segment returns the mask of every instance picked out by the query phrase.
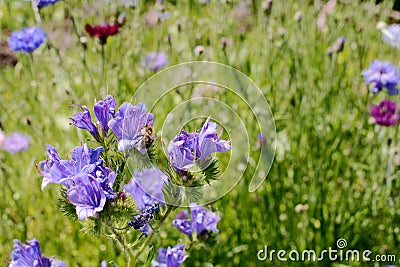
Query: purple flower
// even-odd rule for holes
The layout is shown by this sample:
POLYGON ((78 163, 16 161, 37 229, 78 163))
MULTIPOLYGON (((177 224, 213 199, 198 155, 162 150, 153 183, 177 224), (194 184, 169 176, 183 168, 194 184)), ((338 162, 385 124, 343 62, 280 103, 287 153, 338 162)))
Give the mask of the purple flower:
POLYGON ((33 5, 38 7, 41 8, 46 7, 44 6, 52 5, 61 0, 31 0, 33 5))
POLYGON ((158 251, 157 258, 156 256, 157 262, 152 262, 152 266, 158 266, 175 267, 179 267, 186 259, 188 257, 185 252, 185 245, 181 244, 178 244, 173 247, 164 248, 160 248, 158 251))
POLYGON ((91 117, 89 109, 85 106, 81 106, 81 107, 83 111, 76 114, 71 118, 70 119, 70 124, 71 124, 81 129, 88 130, 93 137, 98 141, 100 142, 101 140, 98 129, 93 123, 91 119, 91 117))
POLYGON ((178 213, 178 214, 173 221, 173 225, 186 235, 191 236, 194 230, 200 235, 201 235, 203 231, 212 231, 218 233, 217 224, 221 218, 218 214, 204 208, 204 206, 199 206, 195 203, 191 203, 189 206, 191 211, 191 221, 187 219, 187 214, 182 213, 178 213))
POLYGON ((158 168, 154 167, 150 169, 144 169, 141 171, 135 171, 132 180, 123 188, 131 195, 132 195, 137 204, 138 209, 142 211, 147 207, 151 206, 155 201, 161 203, 165 203, 163 192, 164 185, 168 180, 167 176, 158 168))
POLYGON ((9 46, 11 50, 16 51, 20 51, 24 53, 31 53, 35 50, 45 41, 46 37, 46 35, 44 31, 37 27, 31 27, 33 28, 25 27, 27 28, 23 28, 20 32, 16 31, 13 31, 9 39, 9 46))
POLYGON ((220 219, 220 218, 217 213, 215 213, 210 210, 206 210, 203 206, 199 206, 198 207, 196 203, 192 203, 188 206, 190 206, 193 228, 194 229, 196 230, 198 234, 200 234, 204 231, 212 231, 218 233, 217 224, 220 219))
POLYGON ((384 126, 392 126, 396 125, 399 121, 399 111, 395 102, 386 99, 377 105, 373 105, 372 104, 370 113, 372 117, 374 117, 375 120, 377 124, 384 126))
POLYGON ((120 107, 118 111, 113 119, 109 121, 108 126, 118 138, 118 150, 120 151, 127 150, 131 148, 137 149, 140 153, 145 154, 147 151, 147 147, 149 143, 148 138, 154 138, 147 135, 146 128, 153 125, 154 114, 146 112, 146 106, 142 103, 133 106, 129 103, 125 102, 120 107))
POLYGON ((109 128, 108 125, 109 120, 114 117, 115 114, 116 102, 115 98, 111 96, 107 96, 104 100, 99 101, 94 104, 94 112, 101 126, 103 133, 105 137, 107 133, 109 128))
POLYGON ((393 24, 383 28, 382 33, 382 40, 386 43, 395 48, 396 48, 400 49, 400 24, 393 24))
POLYGON ((372 85, 371 91, 374 93, 378 93, 384 88, 386 88, 389 94, 398 94, 398 90, 395 88, 400 80, 400 75, 397 70, 398 69, 389 62, 376 60, 371 63, 369 69, 363 70, 362 74, 364 77, 366 83, 372 85))
POLYGON ((147 56, 142 57, 141 64, 143 67, 151 69, 152 71, 156 71, 168 64, 168 58, 166 54, 161 52, 151 52, 146 55, 147 56))
POLYGON ((186 171, 190 169, 194 164, 196 148, 197 144, 197 139, 198 133, 188 133, 184 130, 182 130, 170 143, 168 147, 168 153, 171 164, 177 169, 186 171))
POLYGON ((215 152, 225 152, 231 149, 228 141, 220 140, 217 134, 217 124, 213 122, 209 122, 209 117, 201 129, 201 130, 198 136, 197 141, 197 151, 196 155, 200 160, 200 166, 206 160, 208 155, 215 152))
POLYGON ((27 244, 23 244, 18 240, 15 239, 13 249, 12 256, 12 260, 9 265, 11 267, 29 267, 49 267, 53 266, 60 267, 64 267, 66 266, 65 262, 51 258, 47 258, 41 254, 40 245, 36 239, 28 240, 27 244))
POLYGON ((208 157, 211 153, 218 152, 225 152, 231 149, 228 141, 221 140, 217 134, 217 127, 216 123, 210 122, 209 117, 201 129, 200 133, 188 133, 183 129, 170 143, 168 147, 168 153, 171 164, 178 170, 187 171, 193 166, 196 160, 198 160, 199 166, 204 168, 208 162, 208 157))
POLYGON ((88 217, 96 217, 98 212, 102 211, 106 201, 106 196, 101 186, 97 180, 89 174, 85 173, 80 173, 74 177, 74 185, 69 188, 67 192, 68 199, 72 204, 76 206, 76 211, 79 220, 83 220, 88 217))
POLYGON ((333 45, 327 48, 326 53, 330 55, 335 54, 333 53, 338 53, 342 52, 344 48, 345 38, 343 37, 339 37, 333 45))
POLYGON ((2 142, 0 142, 0 148, 13 154, 16 153, 21 152, 28 149, 30 145, 30 137, 24 134, 22 134, 18 132, 15 132, 5 137, 4 136, 2 142))

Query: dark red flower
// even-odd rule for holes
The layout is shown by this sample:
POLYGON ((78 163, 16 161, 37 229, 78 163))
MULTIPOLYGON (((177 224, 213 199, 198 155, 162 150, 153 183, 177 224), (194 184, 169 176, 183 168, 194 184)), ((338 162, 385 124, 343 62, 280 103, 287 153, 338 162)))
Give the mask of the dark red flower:
POLYGON ((99 39, 101 44, 105 44, 107 40, 108 37, 117 34, 120 26, 118 22, 116 22, 112 25, 108 24, 98 25, 92 26, 88 24, 85 27, 86 30, 91 37, 96 37, 99 39))

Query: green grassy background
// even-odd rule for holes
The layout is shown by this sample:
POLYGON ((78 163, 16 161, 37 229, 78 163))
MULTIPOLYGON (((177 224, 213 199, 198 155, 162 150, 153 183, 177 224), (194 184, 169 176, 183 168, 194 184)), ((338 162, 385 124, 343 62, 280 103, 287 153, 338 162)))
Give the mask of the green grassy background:
MULTIPOLYGON (((45 143, 50 143, 59 149, 60 155, 66 156, 71 149, 89 137, 86 133, 68 125, 68 119, 76 111, 69 105, 76 102, 91 107, 96 96, 107 91, 115 96, 119 103, 130 100, 135 91, 152 73, 140 66, 140 57, 151 51, 163 51, 169 56, 169 65, 196 60, 209 60, 228 64, 245 73, 261 88, 273 111, 277 127, 276 159, 265 183, 254 193, 246 193, 250 177, 245 177, 235 189, 212 206, 221 212, 218 241, 214 247, 190 250, 185 266, 300 266, 308 264, 318 266, 366 266, 368 263, 299 263, 261 262, 257 260, 257 251, 267 245, 274 249, 320 250, 334 247, 337 239, 346 238, 349 249, 372 250, 376 254, 395 254, 400 260, 400 205, 399 156, 392 152, 399 145, 396 128, 383 128, 373 124, 369 114, 370 104, 379 102, 386 95, 371 95, 360 74, 374 59, 387 60, 398 66, 400 51, 381 42, 381 33, 374 27, 378 21, 389 22, 392 0, 375 6, 373 1, 338 1, 333 14, 328 14, 325 29, 317 28, 317 19, 325 1, 274 1, 271 14, 263 13, 261 1, 243 1, 248 7, 246 16, 241 17, 237 1, 212 1, 208 4, 197 1, 164 1, 164 7, 172 16, 151 27, 145 22, 146 12, 156 7, 153 1, 138 1, 137 8, 125 8, 116 1, 64 1, 41 10, 42 22, 38 24, 28 1, 0 1, 1 39, 6 41, 11 31, 22 27, 40 25, 48 34, 48 46, 43 45, 31 56, 19 53, 17 66, 0 69, 0 114, 4 132, 21 131, 32 136, 32 144, 29 151, 13 155, 0 150, 0 260, 12 252, 12 240, 37 238, 45 255, 56 255, 70 266, 99 266, 102 260, 114 260, 123 266, 124 258, 111 241, 83 235, 79 230, 79 224, 71 221, 57 211, 58 186, 48 186, 44 193, 40 189, 41 180, 34 168, 34 161, 45 159, 45 143), (75 19, 77 33, 84 34, 84 23, 98 24, 111 20, 121 11, 126 12, 126 22, 118 35, 109 38, 105 47, 106 65, 103 85, 100 77, 101 67, 100 46, 96 40, 87 38, 85 50, 75 32, 70 15, 75 19), (341 36, 346 38, 344 52, 329 57, 324 51, 341 36), (205 46, 203 54, 195 55, 195 45, 205 46), (308 209, 296 213, 295 207, 299 204, 308 205, 308 209), (227 47, 223 51, 220 41, 221 36, 228 39, 227 47), (297 11, 304 13, 301 21, 295 21, 294 16, 297 11), (394 180, 388 184, 388 177, 394 180)), ((175 245, 184 236, 167 223, 154 241, 159 245, 175 245)), ((250 124, 253 119, 249 110, 242 111, 244 121, 250 124)), ((255 140, 257 132, 249 132, 255 140)), ((224 100, 230 103, 229 95, 224 100)))

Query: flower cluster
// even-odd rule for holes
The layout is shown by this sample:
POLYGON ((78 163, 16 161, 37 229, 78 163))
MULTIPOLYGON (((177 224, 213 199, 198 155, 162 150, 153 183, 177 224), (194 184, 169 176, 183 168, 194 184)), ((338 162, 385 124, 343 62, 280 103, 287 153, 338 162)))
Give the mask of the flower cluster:
POLYGON ((201 169, 207 165, 210 154, 216 152, 225 152, 231 149, 229 141, 221 140, 217 133, 217 127, 216 123, 210 122, 209 117, 199 132, 188 133, 183 129, 170 143, 168 147, 168 153, 170 162, 177 170, 188 171, 197 162, 201 169))
POLYGON ((27 244, 23 244, 18 240, 14 240, 14 243, 12 255, 12 260, 9 264, 10 267, 26 267, 30 266, 35 267, 66 267, 65 262, 53 258, 48 258, 42 255, 39 243, 36 239, 27 240, 27 244))
POLYGON ((396 102, 386 99, 377 105, 372 105, 370 113, 373 118, 374 118, 376 123, 382 126, 393 126, 399 123, 400 119, 400 113, 397 106, 396 102))
POLYGON ((115 23, 111 25, 107 23, 102 25, 98 25, 92 26, 88 24, 86 24, 85 29, 90 36, 98 38, 101 44, 105 45, 109 36, 116 35, 119 31, 120 24, 117 22, 113 22, 115 23))
POLYGON ((27 27, 25 28, 24 28, 20 31, 13 31, 9 39, 9 47, 14 51, 20 51, 24 53, 31 53, 39 47, 46 39, 46 35, 44 31, 37 27, 27 27))
POLYGON ((158 249, 158 253, 156 259, 158 261, 153 261, 152 264, 153 267, 179 267, 186 259, 188 257, 185 252, 185 245, 181 244, 178 244, 173 247, 163 248, 158 249))
POLYGON ((369 69, 363 70, 362 74, 367 84, 371 85, 371 91, 374 93, 378 93, 382 90, 386 88, 388 93, 394 95, 398 94, 397 84, 400 82, 400 75, 396 67, 389 62, 376 60, 370 64, 369 69))
POLYGON ((112 189, 116 176, 115 172, 104 166, 103 161, 99 158, 103 148, 101 147, 88 149, 86 144, 76 147, 72 152, 71 160, 62 160, 56 149, 52 145, 46 144, 47 149, 48 159, 40 162, 39 166, 36 166, 38 171, 43 177, 42 186, 42 190, 51 183, 64 185, 67 189, 67 195, 68 199, 76 208, 77 218, 81 220, 92 216, 96 217, 98 212, 102 211, 107 200, 115 198, 116 195, 112 189))
POLYGON ((134 216, 132 221, 128 222, 128 226, 132 227, 135 229, 141 229, 144 233, 146 230, 142 228, 151 220, 153 219, 153 214, 159 211, 159 204, 158 202, 154 202, 153 204, 148 206, 139 214, 134 216))
POLYGON ((204 208, 204 206, 199 206, 195 203, 190 203, 191 217, 191 222, 188 218, 188 213, 185 211, 180 212, 173 221, 173 225, 179 229, 183 233, 188 236, 192 236, 193 232, 196 231, 200 235, 205 231, 210 231, 218 233, 217 224, 220 220, 220 216, 216 213, 211 211, 204 208))

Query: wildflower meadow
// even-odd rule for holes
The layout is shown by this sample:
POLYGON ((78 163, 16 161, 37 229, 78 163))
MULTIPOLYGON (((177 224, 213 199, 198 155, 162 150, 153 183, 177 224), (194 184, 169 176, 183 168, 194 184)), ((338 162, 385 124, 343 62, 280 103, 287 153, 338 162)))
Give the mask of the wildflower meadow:
POLYGON ((0 266, 64 267, 69 266, 152 266, 167 267, 190 266, 375 266, 400 266, 400 49, 400 12, 396 10, 397 1, 315 0, 311 1, 239 0, 153 0, 1 0, 0 9, 0 266))

